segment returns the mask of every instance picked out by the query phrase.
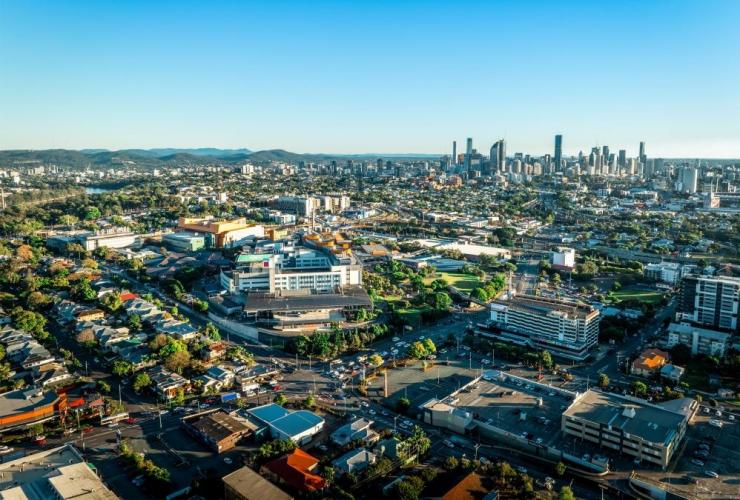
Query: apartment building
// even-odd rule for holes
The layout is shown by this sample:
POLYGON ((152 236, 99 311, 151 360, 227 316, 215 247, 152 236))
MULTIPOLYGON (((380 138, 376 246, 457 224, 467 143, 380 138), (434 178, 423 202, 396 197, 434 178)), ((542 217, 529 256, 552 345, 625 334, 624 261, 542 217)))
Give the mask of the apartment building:
POLYGON ((740 331, 740 324, 737 319, 740 311, 740 278, 733 277, 689 275, 682 280, 680 297, 676 317, 679 322, 688 322, 708 328, 734 332, 740 331))
POLYGON ((586 359, 589 350, 597 344, 600 319, 599 311, 588 305, 548 298, 531 296, 515 296, 508 300, 496 300, 490 306, 490 327, 499 332, 497 336, 500 340, 509 341, 537 348, 548 349, 555 354, 571 359, 586 359))
POLYGON ((732 335, 730 333, 698 327, 689 323, 672 323, 668 326, 667 347, 671 348, 678 344, 682 344, 690 347, 692 355, 701 354, 722 357, 728 349, 732 335))
POLYGON ((684 398, 660 404, 653 404, 641 399, 593 390, 589 390, 578 396, 562 414, 561 429, 564 433, 632 457, 637 462, 649 462, 665 469, 678 448, 686 430, 688 422, 698 408, 698 402, 692 399, 684 398))
POLYGON ((644 271, 645 278, 653 279, 659 282, 666 283, 673 285, 677 284, 679 282, 681 275, 681 267, 679 263, 663 262, 659 263, 650 263, 645 266, 644 271))

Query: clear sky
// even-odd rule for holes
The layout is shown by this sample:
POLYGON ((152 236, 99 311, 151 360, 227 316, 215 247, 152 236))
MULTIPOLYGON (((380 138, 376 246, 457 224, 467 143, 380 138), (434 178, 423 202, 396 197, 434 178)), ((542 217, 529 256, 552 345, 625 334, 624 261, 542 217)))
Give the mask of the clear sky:
POLYGON ((740 157, 740 0, 548 1, 348 1, 258 2, 236 1, 52 1, 0 0, 0 149, 70 148, 229 147, 336 153, 388 152, 448 153, 455 138, 460 149, 467 136, 473 137, 475 146, 486 153, 495 139, 505 137, 508 152, 551 153, 554 134, 562 132, 567 155, 603 144, 636 155, 639 140, 646 140, 648 156, 740 157))

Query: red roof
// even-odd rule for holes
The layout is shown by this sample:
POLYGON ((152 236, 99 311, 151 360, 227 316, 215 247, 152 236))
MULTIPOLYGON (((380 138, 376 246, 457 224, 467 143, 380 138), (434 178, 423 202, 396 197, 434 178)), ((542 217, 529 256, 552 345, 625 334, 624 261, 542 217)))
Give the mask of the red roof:
POLYGON ((266 468, 278 476, 285 482, 297 490, 302 491, 314 491, 323 489, 325 486, 325 480, 319 476, 311 472, 311 469, 317 465, 319 460, 305 452, 298 447, 291 453, 275 460, 265 465, 266 468))
POLYGON ((126 293, 121 294, 120 298, 122 302, 126 302, 126 301, 135 299, 139 297, 136 293, 128 292, 126 293))

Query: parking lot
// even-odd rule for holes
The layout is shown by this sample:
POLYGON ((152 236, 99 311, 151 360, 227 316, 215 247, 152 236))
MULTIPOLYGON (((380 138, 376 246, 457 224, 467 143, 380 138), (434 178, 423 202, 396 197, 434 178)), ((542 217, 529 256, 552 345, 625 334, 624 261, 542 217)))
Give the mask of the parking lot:
MULTIPOLYGON (((453 357, 448 362, 439 360, 424 371, 421 362, 410 363, 409 365, 387 370, 388 397, 383 400, 383 404, 394 409, 399 398, 406 397, 411 401, 411 409, 415 408, 432 398, 442 398, 468 383, 480 372, 475 369, 469 370, 467 360, 462 361, 453 357)), ((370 381, 368 389, 369 396, 382 398, 384 391, 384 379, 382 375, 370 381)))
POLYGON ((483 379, 475 385, 458 393, 456 406, 472 413, 477 420, 504 430, 540 445, 560 447, 562 440, 560 436, 560 424, 562 411, 570 404, 570 398, 562 396, 559 392, 515 379, 503 380, 495 379, 487 380, 483 379))

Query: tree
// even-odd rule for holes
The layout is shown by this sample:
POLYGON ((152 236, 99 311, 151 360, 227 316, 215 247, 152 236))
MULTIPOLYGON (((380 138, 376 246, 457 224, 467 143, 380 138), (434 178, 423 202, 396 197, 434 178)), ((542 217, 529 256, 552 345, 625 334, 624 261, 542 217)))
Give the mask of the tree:
POLYGON ((122 306, 121 293, 116 291, 105 294, 101 299, 100 303, 109 311, 113 313, 119 310, 122 306))
POLYGON ((443 466, 446 470, 451 472, 452 471, 456 470, 459 466, 459 460, 454 456, 448 456, 445 460, 443 464, 443 466))
POLYGON ((647 393, 647 385, 644 383, 640 381, 634 381, 632 384, 632 388, 636 396, 645 396, 647 393))
POLYGON ((396 408, 397 412, 405 414, 410 407, 411 406, 411 402, 409 398, 405 397, 402 397, 397 400, 396 404, 396 408))
POLYGON ((107 394, 111 392, 111 387, 109 383, 105 381, 101 380, 97 380, 97 386, 100 391, 107 394))
POLYGON ((45 317, 38 313, 26 310, 20 307, 16 307, 11 312, 11 317, 16 327, 21 330, 25 331, 29 333, 39 340, 47 339, 49 334, 45 330, 46 323, 47 321, 45 317))
POLYGON ((555 471, 558 476, 562 476, 566 471, 566 465, 561 461, 559 461, 555 466, 555 471))
POLYGON ((308 409, 313 409, 316 405, 316 399, 314 395, 310 394, 309 394, 304 401, 304 407, 308 409))
POLYGON ((449 295, 445 292, 439 292, 435 293, 431 295, 431 304, 433 308, 439 311, 447 311, 452 305, 452 300, 449 295))
POLYGON ((288 401, 286 396, 282 393, 277 393, 272 401, 276 404, 280 406, 284 406, 288 401))
POLYGON ((151 380, 148 374, 144 373, 139 373, 135 376, 132 387, 136 393, 140 392, 151 385, 151 380))
POLYGON ((112 373, 120 377, 124 377, 130 374, 133 368, 133 366, 130 362, 122 360, 115 360, 112 365, 112 373))
POLYGON ((420 497, 425 485, 422 479, 417 476, 408 476, 408 477, 399 483, 398 482, 397 489, 399 500, 416 500, 420 497))
POLYGON ((186 350, 184 351, 180 351, 174 352, 168 356, 165 360, 165 367, 169 370, 178 373, 182 373, 183 370, 189 366, 190 362, 190 353, 186 350))
POLYGON ((372 355, 368 358, 368 362, 372 365, 376 367, 380 367, 383 363, 383 359, 378 353, 372 355))
POLYGON ((576 500, 576 498, 572 490, 569 486, 565 485, 560 489, 560 491, 558 497, 559 500, 576 500))
POLYGON ((203 330, 203 334, 211 340, 216 342, 221 340, 221 336, 219 330, 213 323, 209 322, 205 326, 203 330))
POLYGON ((419 341, 415 341, 409 346, 408 351, 409 356, 416 359, 420 359, 424 358, 427 354, 426 350, 423 343, 419 341))
POLYGON ((101 213, 99 209, 95 206, 91 206, 86 209, 84 217, 85 220, 92 221, 99 219, 101 217, 101 213))
POLYGON ((437 350, 435 344, 431 338, 428 338, 423 341, 423 345, 425 353, 425 356, 430 356, 428 355, 436 354, 437 350))
POLYGON ((472 290, 470 294, 472 298, 482 302, 486 302, 489 300, 489 296, 485 289, 480 287, 477 287, 472 290))
POLYGON ((603 373, 600 373, 598 377, 598 383, 599 387, 604 388, 608 387, 610 383, 610 380, 607 374, 603 373))

